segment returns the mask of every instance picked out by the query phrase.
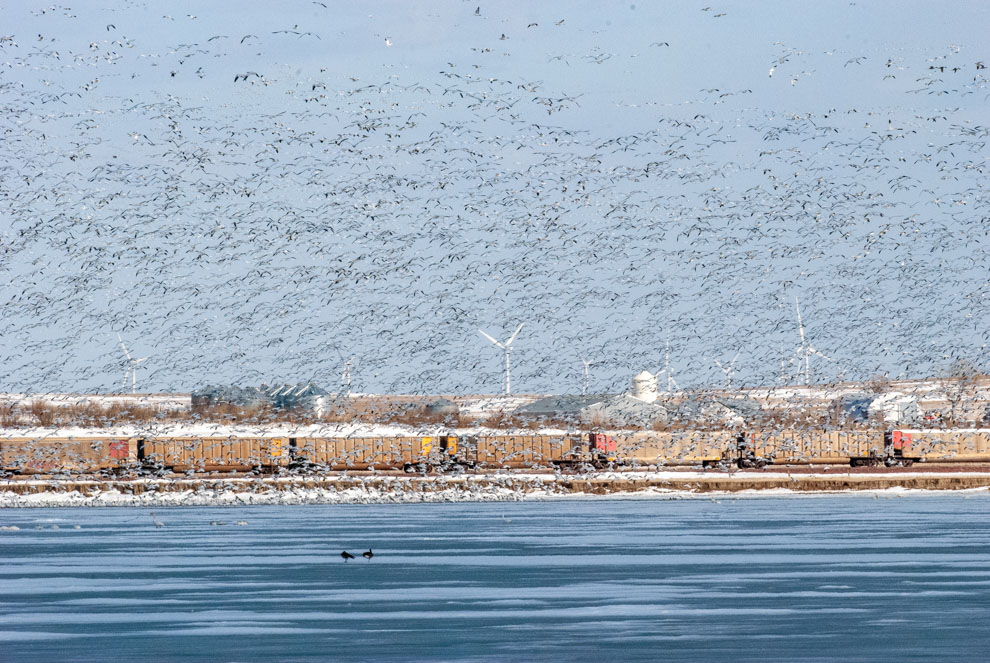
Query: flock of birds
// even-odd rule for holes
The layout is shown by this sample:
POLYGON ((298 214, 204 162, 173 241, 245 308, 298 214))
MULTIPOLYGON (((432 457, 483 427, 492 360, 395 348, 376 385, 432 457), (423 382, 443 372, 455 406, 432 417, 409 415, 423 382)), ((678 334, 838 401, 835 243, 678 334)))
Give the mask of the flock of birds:
MULTIPOLYGON (((0 167, 0 307, 3 390, 15 392, 117 390, 128 368, 117 349, 116 333, 149 360, 137 370, 138 391, 187 391, 208 381, 246 384, 314 381, 335 387, 345 361, 352 360, 356 391, 444 393, 498 392, 502 360, 475 332, 527 326, 514 348, 513 383, 526 392, 577 392, 584 358, 595 361, 592 391, 623 390, 634 371, 659 368, 667 338, 680 384, 719 382, 718 361, 742 353, 735 380, 755 384, 797 380, 801 366, 779 366, 798 342, 793 299, 800 294, 807 334, 834 362, 815 362, 814 379, 933 374, 955 359, 982 360, 990 337, 990 287, 985 274, 990 238, 987 192, 986 54, 959 47, 813 52, 784 43, 762 45, 766 62, 732 83, 699 63, 686 99, 650 92, 646 83, 684 84, 670 64, 691 46, 672 31, 637 44, 614 28, 586 29, 578 17, 498 17, 494 7, 465 5, 457 17, 429 15, 421 19, 436 32, 469 34, 414 53, 392 28, 373 36, 378 17, 361 24, 382 53, 334 51, 358 27, 332 24, 321 2, 289 5, 234 34, 204 15, 162 16, 158 41, 140 24, 153 8, 117 8, 107 21, 61 5, 11 9, 18 32, 0 36, 0 103, 4 120, 0 167), (816 84, 817 96, 787 97, 816 84)), ((739 13, 699 6, 698 16, 719 18, 693 30, 726 30, 739 13)))

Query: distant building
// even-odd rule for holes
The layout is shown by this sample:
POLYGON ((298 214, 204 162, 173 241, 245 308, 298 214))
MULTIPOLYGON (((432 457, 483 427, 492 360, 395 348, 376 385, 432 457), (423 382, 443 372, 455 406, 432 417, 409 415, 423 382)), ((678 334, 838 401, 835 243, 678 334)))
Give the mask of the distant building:
POLYGON ((647 371, 642 371, 633 377, 631 391, 625 394, 613 395, 560 395, 544 398, 515 410, 515 415, 537 419, 555 419, 582 425, 600 423, 605 426, 637 426, 648 427, 668 420, 668 409, 657 403, 659 396, 656 377, 647 371))
POLYGON ((715 424, 720 424, 728 426, 740 426, 759 417, 762 409, 759 403, 748 398, 700 397, 685 400, 680 403, 673 418, 680 422, 710 425, 715 424))
POLYGON ((871 415, 870 406, 876 396, 874 394, 860 393, 844 394, 835 401, 840 420, 853 423, 864 423, 869 421, 871 415))
POLYGON ((879 415, 882 420, 886 423, 900 425, 914 424, 922 420, 922 414, 916 398, 897 392, 893 392, 876 397, 870 404, 870 413, 879 415))
POLYGON ((231 405, 241 407, 248 407, 264 405, 268 402, 267 396, 255 387, 242 387, 230 385, 219 385, 217 386, 209 386, 193 391, 191 395, 191 403, 193 407, 210 407, 218 405, 231 405))
POLYGON ((632 382, 632 389, 627 395, 637 400, 647 403, 655 403, 659 397, 659 391, 657 381, 657 377, 649 372, 644 370, 633 377, 632 382))
POLYGON ((607 399, 608 395, 554 395, 536 401, 516 409, 513 414, 528 419, 556 419, 571 422, 575 424, 582 422, 582 411, 589 406, 599 403, 607 399))
POLYGON ((426 405, 426 411, 430 414, 446 416, 456 416, 460 414, 460 408, 456 403, 447 399, 439 399, 426 405))
POLYGON ((263 386, 262 391, 267 394, 269 401, 273 407, 284 409, 300 409, 307 410, 318 416, 325 414, 330 404, 331 396, 327 391, 310 382, 297 384, 267 387, 263 386))
POLYGON ((326 391, 311 383, 276 386, 263 385, 259 388, 229 385, 209 386, 193 391, 191 397, 192 407, 211 407, 219 405, 231 405, 239 407, 258 407, 266 405, 281 409, 296 408, 308 410, 321 417, 328 409, 330 396, 326 391))
POLYGON ((891 392, 881 395, 862 393, 846 394, 836 400, 839 411, 840 418, 848 422, 865 423, 874 420, 879 420, 889 424, 902 425, 914 424, 922 420, 922 414, 917 399, 899 392, 891 392))
POLYGON ((654 402, 648 402, 628 394, 622 394, 588 406, 581 410, 581 420, 586 423, 602 422, 603 425, 620 427, 631 426, 651 427, 656 424, 668 422, 670 418, 667 408, 654 402))
POLYGON ((438 417, 445 421, 451 421, 456 422, 460 415, 460 407, 455 403, 447 399, 439 399, 426 405, 424 409, 426 414, 432 417, 438 417))

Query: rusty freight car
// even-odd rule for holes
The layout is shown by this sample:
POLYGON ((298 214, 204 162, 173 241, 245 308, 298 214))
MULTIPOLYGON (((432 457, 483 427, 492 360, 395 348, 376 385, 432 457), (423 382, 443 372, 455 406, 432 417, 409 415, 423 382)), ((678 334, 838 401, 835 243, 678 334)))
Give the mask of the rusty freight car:
POLYGON ((7 474, 50 474, 54 473, 75 474, 92 474, 100 472, 119 472, 135 468, 138 462, 137 440, 133 438, 95 434, 97 435, 76 435, 63 437, 39 436, 0 437, 0 471, 7 474))

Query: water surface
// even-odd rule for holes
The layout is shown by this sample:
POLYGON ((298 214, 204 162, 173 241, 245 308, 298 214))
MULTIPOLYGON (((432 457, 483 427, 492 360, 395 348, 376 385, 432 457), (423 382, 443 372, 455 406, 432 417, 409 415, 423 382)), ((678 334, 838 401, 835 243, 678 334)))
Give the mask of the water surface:
POLYGON ((990 535, 990 496, 975 493, 873 498, 865 495, 781 498, 654 500, 586 499, 536 503, 294 506, 155 509, 109 508, 0 510, 0 524, 21 529, 0 531, 0 647, 3 660, 360 661, 664 660, 681 661, 982 660, 990 639, 990 535), (345 564, 342 549, 358 556, 345 564), (359 556, 370 547, 371 561, 359 556))

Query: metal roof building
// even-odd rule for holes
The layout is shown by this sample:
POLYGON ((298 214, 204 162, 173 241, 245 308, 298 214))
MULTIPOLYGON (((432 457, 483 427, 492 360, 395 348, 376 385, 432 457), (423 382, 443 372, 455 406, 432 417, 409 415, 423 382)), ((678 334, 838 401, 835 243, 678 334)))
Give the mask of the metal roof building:
POLYGON ((257 388, 251 387, 242 387, 230 385, 210 385, 191 392, 191 402, 193 407, 209 407, 222 404, 240 406, 260 406, 269 402, 267 396, 257 388))
POLYGON ((608 399, 609 395, 551 395, 516 409, 513 414, 538 418, 544 417, 577 418, 579 414, 584 408, 608 399))
POLYGON ((605 425, 614 426, 636 426, 649 427, 657 423, 665 423, 669 421, 669 413, 666 407, 654 402, 646 402, 628 394, 622 394, 585 407, 581 411, 582 421, 589 423, 600 421, 605 425))
POLYGON ((209 386, 193 391, 191 395, 192 405, 196 407, 210 407, 216 405, 232 405, 243 407, 269 405, 280 409, 297 408, 309 410, 320 416, 325 412, 332 397, 329 393, 312 383, 301 383, 294 385, 244 387, 229 385, 209 386))
POLYGON ((735 426, 744 424, 745 422, 758 416, 762 410, 760 404, 750 399, 707 397, 690 398, 680 403, 674 416, 678 421, 702 424, 723 424, 735 426))

